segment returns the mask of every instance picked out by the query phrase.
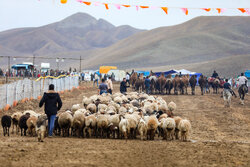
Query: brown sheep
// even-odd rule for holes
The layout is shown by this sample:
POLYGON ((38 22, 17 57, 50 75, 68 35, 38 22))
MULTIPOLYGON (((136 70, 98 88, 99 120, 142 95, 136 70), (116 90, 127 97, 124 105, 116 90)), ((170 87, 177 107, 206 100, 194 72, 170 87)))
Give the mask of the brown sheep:
POLYGON ((33 116, 29 117, 29 118, 26 123, 28 128, 28 135, 29 133, 31 137, 32 137, 36 135, 35 126, 36 128, 37 117, 33 116))

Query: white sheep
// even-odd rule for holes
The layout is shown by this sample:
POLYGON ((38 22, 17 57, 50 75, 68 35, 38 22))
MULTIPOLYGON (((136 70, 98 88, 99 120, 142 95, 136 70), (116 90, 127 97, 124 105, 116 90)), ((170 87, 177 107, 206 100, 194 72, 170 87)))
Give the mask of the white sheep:
POLYGON ((87 107, 87 105, 90 105, 88 104, 93 103, 93 100, 84 96, 83 97, 82 103, 84 107, 87 107))
POLYGON ((169 118, 170 117, 166 118, 163 118, 160 124, 160 125, 164 132, 164 139, 169 140, 167 139, 172 140, 174 139, 175 126, 176 128, 175 120, 173 118, 169 118))
POLYGON ((120 116, 119 114, 115 114, 113 115, 112 115, 108 117, 109 125, 109 129, 111 132, 113 136, 114 139, 115 137, 116 133, 118 137, 119 135, 119 130, 120 116))
POLYGON ((122 104, 122 98, 118 96, 114 98, 114 102, 119 103, 117 104, 122 104))
POLYGON ((181 138, 182 141, 187 141, 187 138, 191 130, 191 124, 189 120, 183 119, 182 119, 179 124, 178 129, 180 130, 181 138))
POLYGON ((90 111, 92 113, 96 113, 96 105, 92 103, 88 104, 88 105, 86 109, 90 111))
POLYGON ((125 138, 127 140, 128 139, 128 135, 130 130, 127 128, 129 128, 128 125, 129 127, 128 123, 129 124, 127 119, 123 117, 122 116, 119 124, 119 128, 120 136, 125 138))
POLYGON ((79 104, 74 104, 71 108, 71 110, 73 113, 82 107, 79 106, 81 105, 79 104))
POLYGON ((78 110, 77 110, 74 115, 73 118, 72 127, 74 131, 75 132, 76 132, 78 137, 82 136, 83 138, 83 130, 85 123, 85 117, 84 113, 78 110))
POLYGON ((144 136, 146 140, 147 130, 147 125, 145 121, 141 118, 138 125, 138 131, 140 135, 141 140, 144 140, 144 136))
POLYGON ((95 136, 97 135, 96 132, 97 134, 96 129, 97 120, 95 116, 96 115, 88 115, 90 116, 86 116, 85 119, 85 125, 84 132, 88 133, 87 134, 87 137, 91 137, 93 134, 93 132, 95 136))
POLYGON ((101 138, 105 138, 106 137, 109 124, 107 115, 98 115, 97 118, 97 128, 98 134, 101 138))
POLYGON ((69 131, 72 126, 73 120, 73 118, 71 114, 69 113, 71 112, 66 112, 68 111, 64 112, 60 114, 58 119, 58 123, 63 133, 62 132, 63 136, 63 138, 66 134, 66 132, 68 137, 69 135, 69 131))
POLYGON ((172 100, 168 105, 168 109, 172 112, 176 110, 176 105, 172 100))
POLYGON ((147 121, 147 139, 154 140, 155 133, 157 129, 159 123, 155 115, 151 115, 151 117, 150 115, 147 121))
POLYGON ((178 116, 174 117, 174 119, 176 124, 175 133, 175 138, 178 139, 179 139, 179 124, 182 119, 181 117, 178 116))

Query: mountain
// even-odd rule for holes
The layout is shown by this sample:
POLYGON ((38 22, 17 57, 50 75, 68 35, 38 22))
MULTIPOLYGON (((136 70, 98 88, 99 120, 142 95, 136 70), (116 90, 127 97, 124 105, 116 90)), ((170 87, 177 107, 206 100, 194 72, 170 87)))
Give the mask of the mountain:
POLYGON ((164 27, 142 32, 129 37, 114 44, 106 48, 102 49, 90 56, 91 58, 87 60, 87 68, 96 68, 102 65, 116 65, 120 68, 127 69, 137 68, 138 69, 152 69, 156 67, 162 67, 162 70, 167 70, 181 65, 188 69, 191 69, 198 72, 206 72, 204 69, 211 71, 214 69, 221 69, 224 75, 232 75, 248 68, 250 64, 250 17, 243 17, 237 16, 233 17, 225 16, 202 16, 176 26, 164 27), (233 68, 237 63, 239 68, 233 68), (241 61, 243 59, 246 61, 241 61), (204 64, 200 66, 199 64, 204 64))
MULTIPOLYGON (((97 20, 89 15, 81 13, 77 13, 59 22, 36 28, 23 28, 6 31, 0 33, 0 55, 27 55, 36 54, 36 56, 51 57, 59 57, 77 58, 82 57, 82 69, 96 69, 102 65, 114 65, 121 69, 144 69, 158 71, 163 71, 171 69, 179 69, 184 68, 192 71, 201 72, 208 75, 214 70, 225 76, 229 76, 236 75, 250 67, 250 17, 236 16, 204 16, 198 17, 179 25, 157 28, 149 31, 139 30, 129 26, 122 26, 116 27, 102 19, 97 20)), ((59 68, 67 69, 70 67, 79 67, 79 60, 67 60, 63 63, 59 63, 59 68)), ((52 67, 55 65, 55 60, 43 59, 38 62, 50 62, 52 67)))
POLYGON ((6 50, 14 51, 21 54, 32 54, 41 55, 58 53, 62 53, 70 51, 77 51, 88 50, 107 47, 113 44, 118 41, 123 39, 136 33, 142 31, 129 26, 122 26, 116 27, 108 22, 102 19, 98 20, 91 16, 87 14, 83 13, 77 13, 61 21, 48 25, 36 28, 23 28, 0 32, 0 44, 4 49, 3 51, 0 47, 0 53, 5 53, 6 55, 6 50))

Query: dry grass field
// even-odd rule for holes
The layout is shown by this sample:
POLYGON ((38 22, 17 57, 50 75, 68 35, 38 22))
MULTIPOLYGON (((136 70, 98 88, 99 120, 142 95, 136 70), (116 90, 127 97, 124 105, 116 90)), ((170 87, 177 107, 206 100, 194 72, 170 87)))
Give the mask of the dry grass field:
MULTIPOLYGON (((115 139, 86 139, 70 137, 66 138, 61 137, 45 138, 45 142, 39 144, 36 137, 23 137, 11 133, 10 137, 4 137, 2 131, 0 134, 0 166, 6 167, 11 166, 25 167, 42 166, 64 167, 67 166, 98 166, 105 167, 128 166, 135 167, 139 166, 144 167, 150 167, 154 166, 158 167, 177 166, 193 167, 198 166, 204 167, 219 166, 223 166, 227 167, 234 166, 241 166, 250 167, 250 99, 247 95, 244 106, 240 105, 238 98, 232 98, 232 108, 224 108, 223 101, 220 95, 208 94, 201 96, 198 88, 195 96, 190 95, 164 95, 163 97, 167 102, 174 101, 177 105, 177 109, 174 114, 190 120, 192 125, 192 131, 190 137, 190 142, 172 141, 167 141, 157 138, 153 141, 129 140, 128 141, 115 139)), ((72 106, 72 104, 81 103, 82 95, 89 96, 97 93, 97 89, 90 86, 92 85, 84 85, 90 88, 83 90, 76 90, 62 94, 63 106, 62 111, 72 106)), ((40 112, 44 109, 38 108, 38 100, 34 100, 21 104, 7 112, 1 112, 1 116, 4 114, 10 114, 16 111, 22 111, 30 109, 40 112)), ((118 91, 118 85, 115 85, 115 92, 118 91)))

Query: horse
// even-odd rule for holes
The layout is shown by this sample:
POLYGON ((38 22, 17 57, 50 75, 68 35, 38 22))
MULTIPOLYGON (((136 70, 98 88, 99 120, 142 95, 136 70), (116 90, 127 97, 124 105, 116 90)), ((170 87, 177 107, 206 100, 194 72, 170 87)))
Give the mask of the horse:
POLYGON ((176 75, 173 80, 172 82, 173 84, 174 90, 174 94, 177 95, 178 95, 178 90, 180 86, 180 77, 177 75, 176 75))
POLYGON ((154 94, 156 90, 156 85, 157 77, 155 76, 151 76, 149 77, 150 81, 150 86, 151 94, 154 94))
POLYGON ((244 105, 244 99, 246 92, 247 94, 247 89, 248 89, 246 85, 244 84, 240 86, 238 90, 239 95, 240 99, 240 104, 244 105))
POLYGON ((135 83, 138 77, 137 72, 135 72, 131 75, 130 79, 129 83, 130 81, 130 85, 132 85, 132 87, 135 91, 135 83))
POLYGON ((189 78, 190 87, 191 85, 192 95, 195 95, 195 88, 197 81, 196 77, 198 77, 196 75, 192 75, 190 79, 189 78))
POLYGON ((143 91, 144 89, 144 80, 142 72, 139 77, 139 78, 136 79, 135 83, 135 87, 136 91, 139 91, 139 93, 143 91))
POLYGON ((201 95, 205 94, 204 93, 204 90, 206 82, 206 81, 203 75, 201 75, 198 80, 199 85, 201 89, 201 95))
POLYGON ((166 81, 166 77, 165 79, 164 73, 161 73, 161 74, 157 81, 158 81, 160 91, 159 89, 159 91, 162 95, 165 87, 166 81))
POLYGON ((189 82, 189 75, 184 75, 186 76, 182 76, 180 79, 180 88, 181 94, 184 94, 184 91, 187 96, 188 92, 187 94, 187 89, 189 82))
POLYGON ((167 74, 165 87, 166 91, 166 94, 169 94, 170 96, 171 92, 172 87, 173 89, 172 77, 171 79, 171 74, 169 74, 168 76, 167 74))
POLYGON ((213 93, 216 93, 217 95, 218 91, 218 90, 220 86, 220 82, 219 78, 216 78, 213 82, 213 93))

